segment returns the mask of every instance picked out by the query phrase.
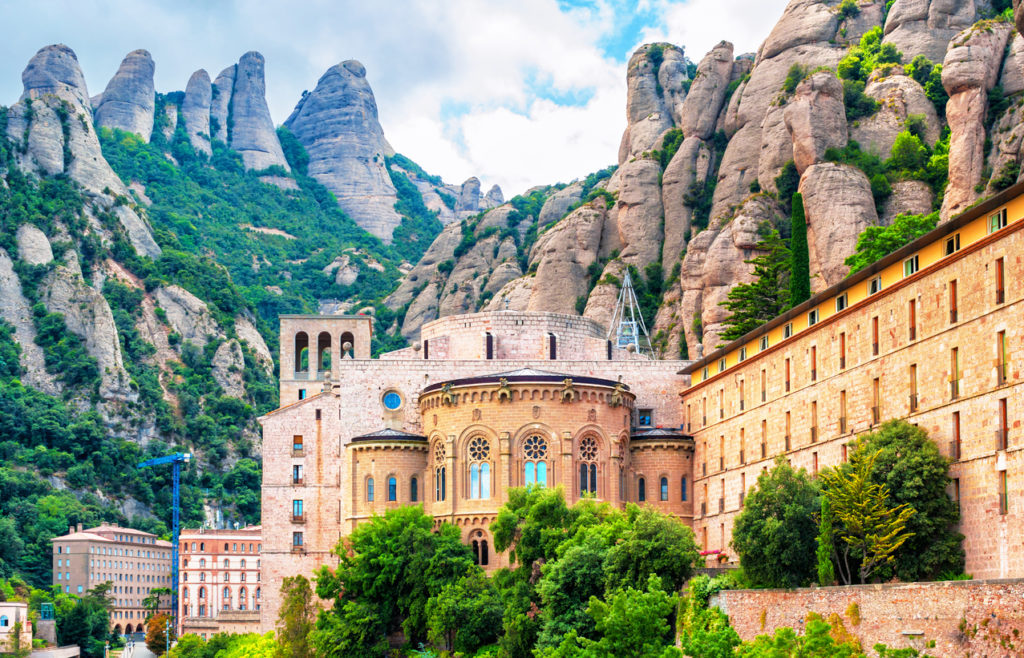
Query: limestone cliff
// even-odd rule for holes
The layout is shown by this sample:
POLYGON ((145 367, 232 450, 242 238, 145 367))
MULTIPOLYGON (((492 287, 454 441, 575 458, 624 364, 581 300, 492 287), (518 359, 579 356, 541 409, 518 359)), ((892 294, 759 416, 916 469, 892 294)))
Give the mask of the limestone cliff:
POLYGON ((145 50, 134 50, 125 57, 115 75, 109 82, 105 90, 94 103, 96 125, 102 127, 115 128, 138 134, 145 140, 149 141, 154 122, 155 94, 154 76, 155 64, 149 52, 145 50))

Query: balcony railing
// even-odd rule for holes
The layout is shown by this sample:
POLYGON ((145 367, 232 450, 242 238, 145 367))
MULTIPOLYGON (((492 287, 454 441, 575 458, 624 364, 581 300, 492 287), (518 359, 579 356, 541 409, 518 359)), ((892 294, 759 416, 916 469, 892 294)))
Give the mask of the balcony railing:
POLYGON ((291 517, 291 522, 293 523, 300 524, 305 523, 305 519, 303 514, 296 515, 294 513, 291 517))
POLYGON ((762 389, 761 394, 761 401, 762 403, 766 402, 766 390, 762 389))
POLYGON ((702 426, 707 426, 707 418, 706 414, 702 416, 702 426))
POLYGON ((961 455, 961 446, 959 440, 953 440, 949 442, 949 452, 951 459, 955 460, 959 460, 961 455))
POLYGON ((301 446, 297 448, 293 446, 291 453, 291 457, 304 457, 304 450, 301 446))
POLYGON ((918 394, 909 394, 909 408, 911 412, 917 411, 918 407, 918 394))
POLYGON ((724 408, 720 408, 720 419, 724 419, 724 408))
POLYGON ((790 380, 787 379, 785 382, 785 390, 786 392, 790 392, 791 388, 791 384, 790 380))
POLYGON ((839 360, 839 368, 841 369, 845 369, 846 367, 846 358, 845 356, 841 356, 839 360))
POLYGON ((725 470, 724 469, 724 457, 720 456, 719 459, 719 471, 725 470))
POLYGON ((297 554, 305 554, 305 547, 302 545, 294 545, 294 543, 291 547, 291 552, 297 554))
POLYGON ((811 371, 811 381, 816 381, 817 377, 817 372, 816 368, 812 368, 811 371))
POLYGON ((1000 304, 1004 303, 1005 299, 1005 291, 1002 287, 996 290, 996 304, 1000 304))
POLYGON ((701 516, 705 516, 707 515, 707 511, 706 502, 702 502, 701 505, 700 510, 701 516))
POLYGON ((706 476, 707 472, 707 465, 705 461, 703 464, 702 462, 702 475, 705 476, 706 476))
POLYGON ((1007 446, 1007 436, 1008 432, 1007 428, 1000 428, 995 430, 995 448, 997 451, 1006 450, 1007 446))
POLYGON ((739 405, 739 410, 742 411, 745 409, 745 400, 741 399, 740 398, 739 405))
POLYGON ((745 499, 745 492, 740 492, 739 495, 739 506, 741 509, 744 505, 745 499))
POLYGON ((949 321, 952 325, 958 321, 958 312, 955 308, 950 310, 949 315, 949 321))
POLYGON ((294 486, 303 486, 304 484, 304 478, 300 477, 298 478, 293 478, 292 482, 294 486))
POLYGON ((997 362, 996 368, 997 380, 997 385, 1001 386, 1007 383, 1008 379, 1009 363, 1004 361, 1002 362, 997 362))

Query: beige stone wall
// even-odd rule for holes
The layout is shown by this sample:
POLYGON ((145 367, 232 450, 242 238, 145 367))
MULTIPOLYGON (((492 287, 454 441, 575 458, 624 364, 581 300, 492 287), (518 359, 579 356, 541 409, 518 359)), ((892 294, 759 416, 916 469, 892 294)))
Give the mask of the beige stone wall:
POLYGON ((832 615, 838 616, 846 630, 858 639, 865 650, 881 642, 892 648, 912 647, 935 656, 1021 656, 1021 639, 1024 635, 1024 580, 1015 580, 961 581, 833 587, 787 590, 737 590, 720 592, 710 601, 729 615, 730 623, 744 641, 748 641, 761 634, 772 634, 778 627, 791 627, 802 633, 809 612, 816 612, 827 619, 832 615))
POLYGON ((1024 398, 1020 369, 1024 356, 1022 263, 1024 232, 1011 228, 952 257, 946 267, 914 276, 760 354, 684 392, 681 406, 696 443, 695 531, 707 549, 727 549, 741 494, 755 484, 757 476, 779 455, 811 472, 843 461, 847 444, 885 419, 904 418, 925 428, 944 454, 958 457, 950 472, 957 481, 950 494, 959 497, 967 558, 966 572, 984 578, 1024 575, 1024 439, 1019 422, 1024 398), (1006 382, 997 379, 997 334, 1005 331, 1008 361, 1006 382), (1008 448, 997 451, 995 435, 1000 425, 1000 403, 1007 400, 1008 448), (1006 269, 1004 302, 996 303, 995 260, 1003 257, 1006 269), (1005 472, 1009 486, 1008 513, 1000 514, 999 480, 1005 472), (960 376, 955 400, 951 384, 953 347, 958 349, 960 376), (950 284, 957 281, 957 319, 951 323, 950 284), (954 444, 954 416, 961 418, 959 455, 954 444), (912 335, 909 321, 911 300, 915 304, 916 324, 912 335), (874 352, 873 325, 878 318, 878 351, 874 352), (916 409, 913 400, 912 366, 916 366, 916 409), (844 391, 846 400, 845 423, 841 409, 844 391), (791 378, 786 390, 786 360, 791 378), (762 376, 765 382, 764 402, 761 391, 762 376), (762 456, 762 431, 766 445, 762 456))
POLYGON ((629 477, 628 500, 636 502, 639 496, 640 477, 644 479, 646 503, 665 513, 675 514, 691 525, 693 517, 693 460, 694 452, 690 441, 645 439, 633 441, 630 446, 628 468, 629 477), (662 500, 661 478, 667 481, 667 500, 662 500), (685 500, 683 489, 685 485, 685 500))

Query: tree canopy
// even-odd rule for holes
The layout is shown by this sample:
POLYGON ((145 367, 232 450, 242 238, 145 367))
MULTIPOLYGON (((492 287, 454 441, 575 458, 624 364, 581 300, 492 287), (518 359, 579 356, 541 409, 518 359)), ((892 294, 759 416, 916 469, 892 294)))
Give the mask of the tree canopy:
POLYGON ((719 336, 725 342, 737 339, 767 322, 782 313, 790 307, 789 281, 792 256, 788 246, 776 230, 772 228, 757 247, 764 252, 745 262, 754 266, 753 273, 754 281, 748 284, 739 283, 730 290, 726 300, 720 303, 731 315, 723 321, 724 329, 719 336))

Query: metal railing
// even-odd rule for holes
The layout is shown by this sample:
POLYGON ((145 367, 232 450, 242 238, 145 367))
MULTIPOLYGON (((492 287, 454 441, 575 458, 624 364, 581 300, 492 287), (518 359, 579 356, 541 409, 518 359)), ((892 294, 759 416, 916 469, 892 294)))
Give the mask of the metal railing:
POLYGON ((877 342, 873 342, 872 345, 872 352, 873 356, 877 356, 879 353, 879 343, 877 342))

